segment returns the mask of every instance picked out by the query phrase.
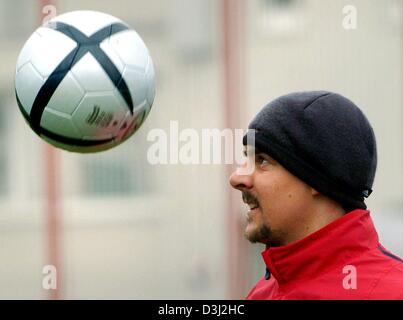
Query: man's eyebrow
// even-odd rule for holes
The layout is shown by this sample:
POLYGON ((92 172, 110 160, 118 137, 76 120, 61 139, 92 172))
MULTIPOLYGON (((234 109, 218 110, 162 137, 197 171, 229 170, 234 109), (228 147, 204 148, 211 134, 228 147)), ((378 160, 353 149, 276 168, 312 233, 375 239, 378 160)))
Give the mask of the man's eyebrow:
POLYGON ((257 155, 261 157, 267 158, 269 161, 276 162, 276 160, 266 153, 258 150, 255 150, 255 156, 257 155))

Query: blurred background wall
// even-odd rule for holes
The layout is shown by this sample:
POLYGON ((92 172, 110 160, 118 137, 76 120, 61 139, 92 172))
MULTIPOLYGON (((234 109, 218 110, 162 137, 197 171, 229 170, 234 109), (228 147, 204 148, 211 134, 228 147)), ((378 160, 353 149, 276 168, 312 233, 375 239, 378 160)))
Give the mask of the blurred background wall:
POLYGON ((99 10, 116 16, 133 26, 147 44, 155 64, 157 80, 156 97, 152 111, 141 129, 129 140, 119 147, 100 154, 81 155, 55 151, 59 227, 57 237, 49 235, 46 184, 49 169, 46 164, 47 147, 25 124, 15 102, 13 80, 18 53, 29 36, 40 24, 42 0, 0 0, 0 299, 40 299, 53 296, 42 288, 42 266, 53 263, 49 240, 56 243, 59 272, 58 297, 69 299, 208 299, 243 298, 251 286, 265 271, 260 256, 261 246, 248 244, 242 236, 245 210, 238 193, 230 193, 228 183, 228 165, 152 165, 147 162, 146 152, 151 143, 146 138, 149 130, 160 127, 168 132, 170 121, 179 121, 179 129, 225 128, 229 123, 244 129, 256 112, 271 99, 291 91, 321 89, 340 92, 360 106, 374 127, 378 145, 378 169, 373 193, 367 202, 384 245, 398 255, 403 255, 403 198, 402 19, 402 2, 397 0, 247 0, 179 0, 53 1, 58 14, 79 9, 99 10), (229 66, 237 66, 237 84, 229 94, 238 98, 233 121, 228 121, 228 103, 226 108, 226 89, 224 42, 229 33, 237 45, 229 56, 236 59, 229 66), (343 7, 353 5, 357 11, 357 29, 343 29, 343 7), (225 30, 225 16, 236 18, 231 30, 225 30))

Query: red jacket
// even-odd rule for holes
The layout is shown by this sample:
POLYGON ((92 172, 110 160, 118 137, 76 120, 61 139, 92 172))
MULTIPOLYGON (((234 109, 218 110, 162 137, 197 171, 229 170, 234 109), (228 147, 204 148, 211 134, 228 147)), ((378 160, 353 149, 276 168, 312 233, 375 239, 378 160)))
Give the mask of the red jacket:
POLYGON ((380 245, 369 211, 357 209, 332 222, 323 228, 298 241, 285 246, 269 248, 262 252, 263 259, 266 265, 266 276, 260 279, 248 295, 246 299, 390 299, 403 299, 403 260, 392 254, 380 245))

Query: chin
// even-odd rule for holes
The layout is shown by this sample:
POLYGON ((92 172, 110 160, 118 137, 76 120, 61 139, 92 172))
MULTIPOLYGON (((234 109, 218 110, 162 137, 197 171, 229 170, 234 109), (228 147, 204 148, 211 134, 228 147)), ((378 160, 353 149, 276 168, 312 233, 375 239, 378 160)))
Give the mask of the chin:
POLYGON ((244 234, 246 235, 244 236, 250 236, 252 234, 257 232, 257 226, 252 223, 254 222, 248 222, 245 228, 244 234))
POLYGON ((250 221, 246 227, 244 234, 247 239, 252 243, 260 243, 268 245, 269 244, 273 244, 271 245, 276 246, 280 243, 273 238, 275 238, 273 232, 271 228, 264 224, 258 225, 254 224, 250 221))
POLYGON ((245 230, 244 235, 246 239, 252 243, 263 243, 258 231, 258 228, 255 226, 250 226, 249 223, 245 230))

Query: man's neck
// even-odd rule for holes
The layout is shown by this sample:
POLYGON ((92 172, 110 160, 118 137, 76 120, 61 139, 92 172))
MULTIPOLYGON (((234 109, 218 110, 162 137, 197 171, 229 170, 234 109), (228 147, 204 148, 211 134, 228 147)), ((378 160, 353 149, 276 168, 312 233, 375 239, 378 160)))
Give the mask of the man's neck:
POLYGON ((313 233, 321 229, 330 223, 336 220, 344 215, 345 213, 344 209, 339 205, 332 201, 327 202, 321 202, 317 205, 312 208, 303 223, 298 225, 298 229, 293 232, 289 232, 289 237, 285 238, 284 245, 286 245, 304 238, 313 233))

